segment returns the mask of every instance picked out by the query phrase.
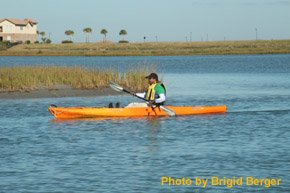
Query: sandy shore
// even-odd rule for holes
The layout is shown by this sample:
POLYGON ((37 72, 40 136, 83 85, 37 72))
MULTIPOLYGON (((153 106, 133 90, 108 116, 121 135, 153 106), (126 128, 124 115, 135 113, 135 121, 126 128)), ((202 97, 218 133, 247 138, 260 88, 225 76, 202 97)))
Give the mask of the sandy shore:
POLYGON ((4 91, 0 91, 0 99, 21 99, 40 98, 49 98, 70 97, 91 97, 98 96, 115 95, 122 94, 109 88, 99 89, 74 89, 69 87, 65 87, 63 88, 51 88, 49 89, 45 88, 37 89, 29 91, 16 91, 10 92, 4 91))

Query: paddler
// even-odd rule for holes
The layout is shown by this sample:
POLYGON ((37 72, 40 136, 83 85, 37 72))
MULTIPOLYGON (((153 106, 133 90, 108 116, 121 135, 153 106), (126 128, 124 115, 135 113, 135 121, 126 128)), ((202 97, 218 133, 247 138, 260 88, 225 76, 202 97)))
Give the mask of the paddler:
POLYGON ((158 76, 156 73, 152 73, 144 78, 148 79, 148 81, 149 85, 147 91, 143 93, 136 93, 137 96, 144 98, 148 101, 149 101, 148 106, 152 106, 155 105, 157 106, 164 105, 164 104, 166 100, 166 89, 163 83, 159 81, 158 76))

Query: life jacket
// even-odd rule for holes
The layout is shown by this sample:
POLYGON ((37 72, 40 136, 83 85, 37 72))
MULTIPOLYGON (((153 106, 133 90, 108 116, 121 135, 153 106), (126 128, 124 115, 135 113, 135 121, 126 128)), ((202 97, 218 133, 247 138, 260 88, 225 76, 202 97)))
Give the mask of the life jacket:
POLYGON ((164 84, 162 83, 157 83, 150 85, 148 88, 148 89, 146 93, 145 99, 148 100, 156 100, 154 99, 159 97, 155 92, 155 88, 157 84, 159 84, 164 88, 165 92, 164 94, 166 95, 166 88, 164 84))

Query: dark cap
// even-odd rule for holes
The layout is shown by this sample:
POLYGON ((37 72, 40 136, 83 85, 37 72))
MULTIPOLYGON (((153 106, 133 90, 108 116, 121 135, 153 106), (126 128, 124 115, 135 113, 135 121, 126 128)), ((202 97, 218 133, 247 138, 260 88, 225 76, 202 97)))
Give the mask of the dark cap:
POLYGON ((158 75, 155 73, 151 73, 151 74, 145 77, 146 78, 148 79, 153 78, 158 81, 158 75))

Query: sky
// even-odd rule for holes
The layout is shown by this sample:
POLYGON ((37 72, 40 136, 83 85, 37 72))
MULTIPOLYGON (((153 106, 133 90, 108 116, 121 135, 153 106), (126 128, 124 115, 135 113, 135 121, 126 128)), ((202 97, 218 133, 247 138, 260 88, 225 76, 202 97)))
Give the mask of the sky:
POLYGON ((24 0, 0 0, 1 11, 0 18, 32 18, 38 21, 38 30, 46 32, 47 38, 49 35, 53 42, 57 43, 68 38, 64 33, 67 30, 73 30, 75 34, 73 38, 74 42, 85 42, 85 37, 83 30, 86 26, 94 29, 90 39, 91 42, 102 41, 103 36, 99 33, 104 27, 108 32, 107 36, 109 40, 116 41, 122 39, 119 35, 120 29, 125 29, 128 33, 125 38, 131 42, 143 42, 145 36, 147 42, 164 41, 208 41, 241 40, 251 40, 256 39, 256 31, 258 35, 258 39, 290 39, 290 0, 148 0, 144 1, 138 0, 24 0))

